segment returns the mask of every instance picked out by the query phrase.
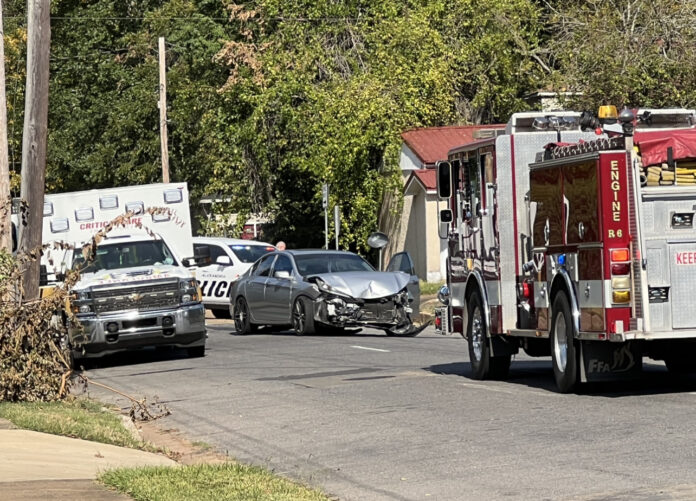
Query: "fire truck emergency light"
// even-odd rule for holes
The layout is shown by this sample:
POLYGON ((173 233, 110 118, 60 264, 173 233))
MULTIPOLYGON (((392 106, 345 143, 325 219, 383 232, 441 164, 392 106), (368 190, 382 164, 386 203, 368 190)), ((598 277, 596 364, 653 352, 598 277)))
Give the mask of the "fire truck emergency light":
POLYGON ((568 130, 577 127, 578 123, 576 119, 572 117, 546 116, 544 117, 539 117, 535 118, 532 124, 532 127, 537 130, 568 130))
POLYGON ((598 114, 598 118, 604 123, 616 123, 618 118, 618 114, 616 106, 612 105, 605 105, 599 107, 598 114))

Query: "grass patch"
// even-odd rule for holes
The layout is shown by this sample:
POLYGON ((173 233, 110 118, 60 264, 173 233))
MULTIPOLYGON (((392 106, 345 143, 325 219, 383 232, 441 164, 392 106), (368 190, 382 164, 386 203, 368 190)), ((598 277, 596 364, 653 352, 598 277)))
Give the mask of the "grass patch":
POLYGON ((233 462, 220 465, 198 465, 178 467, 148 467, 111 470, 102 474, 99 478, 101 482, 126 494, 138 501, 188 501, 194 499, 198 501, 326 501, 330 499, 317 490, 307 488, 275 475, 261 468, 242 465, 233 462))
POLYGON ((192 445, 201 450, 205 451, 209 451, 214 449, 214 447, 210 444, 206 442, 202 441, 195 441, 191 443, 193 444, 192 445))
POLYGON ((420 287, 421 295, 432 295, 437 294, 440 288, 446 282, 427 282, 420 280, 420 287))
POLYGON ((101 403, 94 401, 80 398, 51 402, 22 402, 18 403, 0 402, 0 417, 9 420, 16 426, 24 429, 127 447, 150 450, 152 449, 134 438, 130 431, 126 428, 118 415, 103 408, 101 403))

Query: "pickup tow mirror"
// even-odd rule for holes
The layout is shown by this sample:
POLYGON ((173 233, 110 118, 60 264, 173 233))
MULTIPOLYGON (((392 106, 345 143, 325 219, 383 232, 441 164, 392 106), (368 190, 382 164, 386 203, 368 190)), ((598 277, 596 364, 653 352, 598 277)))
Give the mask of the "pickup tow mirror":
POLYGON ((189 267, 196 266, 198 263, 196 258, 190 257, 188 258, 184 258, 182 261, 182 265, 185 267, 189 267))
POLYGON ((440 210, 440 222, 444 223, 448 223, 452 222, 453 218, 453 214, 451 209, 442 209, 444 210, 440 210))
POLYGON ((448 199, 452 197, 452 171, 451 164, 446 161, 439 161, 437 164, 437 186, 439 198, 448 199))

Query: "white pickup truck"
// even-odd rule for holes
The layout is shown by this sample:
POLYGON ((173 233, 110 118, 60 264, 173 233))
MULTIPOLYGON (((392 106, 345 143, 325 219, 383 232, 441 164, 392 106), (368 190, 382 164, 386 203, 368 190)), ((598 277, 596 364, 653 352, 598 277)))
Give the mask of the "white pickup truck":
POLYGON ((72 263, 81 270, 81 278, 71 291, 70 308, 81 324, 68 329, 74 358, 88 358, 145 346, 172 346, 187 349, 189 356, 204 357, 206 337, 205 313, 196 279, 184 266, 193 264, 189 259, 179 260, 164 240, 145 234, 107 236, 98 246, 93 260, 86 260, 78 253, 72 263))
POLYGON ((144 346, 167 345, 186 348, 190 356, 204 356, 206 338, 205 313, 200 290, 190 267, 195 264, 187 183, 160 183, 45 195, 42 242, 51 246, 41 259, 46 272, 45 279, 48 284, 60 283, 67 269, 81 266, 81 280, 71 290, 70 307, 82 326, 72 326, 68 333, 75 357, 95 357, 118 351, 144 346), (93 261, 85 261, 80 250, 99 230, 107 228, 112 221, 128 212, 131 218, 122 220, 121 226, 107 233, 96 249, 93 261), (65 250, 63 245, 53 242, 63 242, 76 247, 65 250), (154 212, 147 209, 167 209, 154 212))

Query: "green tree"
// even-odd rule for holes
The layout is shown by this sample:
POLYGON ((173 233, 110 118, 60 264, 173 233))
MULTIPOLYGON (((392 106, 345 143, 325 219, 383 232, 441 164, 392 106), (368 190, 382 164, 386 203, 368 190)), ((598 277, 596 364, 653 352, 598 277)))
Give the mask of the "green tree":
POLYGON ((549 41, 550 64, 556 68, 555 82, 558 87, 565 87, 583 94, 578 100, 578 105, 593 109, 602 104, 613 104, 617 106, 666 107, 680 106, 693 107, 696 102, 696 77, 691 69, 696 63, 696 49, 692 43, 696 33, 696 1, 640 0, 633 1, 611 0, 604 2, 588 2, 575 0, 568 2, 550 2, 547 7, 550 14, 549 28, 551 33, 549 41))

